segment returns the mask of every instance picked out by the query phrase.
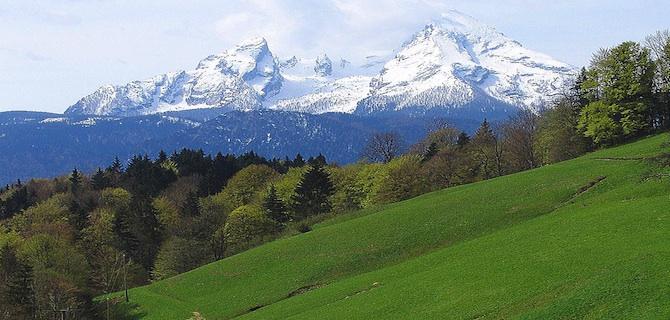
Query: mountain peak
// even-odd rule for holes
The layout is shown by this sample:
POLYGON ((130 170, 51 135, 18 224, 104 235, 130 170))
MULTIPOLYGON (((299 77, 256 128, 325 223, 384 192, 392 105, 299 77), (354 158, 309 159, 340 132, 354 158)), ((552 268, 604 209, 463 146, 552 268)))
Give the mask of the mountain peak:
POLYGON ((267 40, 263 37, 253 37, 245 40, 241 42, 237 45, 237 49, 252 48, 254 47, 257 48, 267 47, 268 45, 267 40))
POLYGON ((464 31, 469 31, 481 29, 494 29, 482 23, 473 17, 456 10, 451 10, 441 14, 441 18, 435 20, 431 23, 444 29, 463 32, 464 31))
POLYGON ((450 33, 460 35, 471 41, 479 41, 516 42, 508 38, 502 33, 498 31, 493 27, 482 22, 464 13, 455 10, 451 10, 441 14, 440 18, 434 20, 424 28, 424 33, 450 33))
POLYGON ((404 44, 394 59, 386 64, 380 75, 372 80, 372 94, 363 105, 365 112, 377 112, 389 107, 395 110, 406 108, 422 109, 439 108, 458 108, 469 104, 490 105, 495 104, 505 108, 510 106, 538 110, 560 93, 566 81, 574 75, 573 68, 546 55, 527 49, 505 35, 467 15, 456 11, 448 11, 439 19, 428 25, 408 42, 404 44))

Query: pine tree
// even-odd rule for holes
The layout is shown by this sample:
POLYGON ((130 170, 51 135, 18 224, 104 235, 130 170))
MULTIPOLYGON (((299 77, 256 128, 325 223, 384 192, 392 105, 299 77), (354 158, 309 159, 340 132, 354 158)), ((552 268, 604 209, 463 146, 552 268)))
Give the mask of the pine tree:
POLYGON ((24 319, 32 318, 36 311, 35 297, 33 287, 33 272, 30 266, 17 260, 14 266, 15 268, 9 276, 7 285, 6 298, 7 302, 13 307, 15 314, 12 316, 17 319, 26 318, 24 319))
POLYGON ((115 239, 119 242, 114 245, 122 251, 128 253, 133 253, 136 251, 140 244, 139 240, 131 230, 132 220, 130 214, 125 209, 117 214, 114 220, 113 227, 113 231, 115 235, 115 239))
POLYGON ((91 177, 91 181, 93 189, 96 190, 101 190, 105 188, 109 187, 109 180, 107 176, 104 171, 100 168, 99 167, 95 174, 91 177))
POLYGON ((435 156, 438 152, 439 150, 436 142, 432 142, 424 152, 422 156, 422 162, 425 162, 429 160, 435 156))
POLYGON ((268 216, 270 218, 276 222, 280 225, 282 225, 289 221, 289 217, 287 209, 282 200, 278 197, 276 189, 274 185, 271 185, 267 196, 263 204, 263 208, 268 216))
POLYGON ((306 164, 301 154, 299 153, 298 153, 292 163, 293 167, 302 167, 306 164))
POLYGON ((158 156, 157 162, 160 164, 161 164, 168 160, 168 157, 165 151, 161 149, 158 156))
POLYGON ((81 186, 82 181, 82 177, 78 170, 75 167, 72 172, 69 178, 70 185, 71 187, 71 191, 76 194, 79 190, 81 186))
POLYGON ((326 166, 327 164, 326 158, 320 152, 319 155, 317 157, 313 158, 311 162, 309 162, 310 165, 314 165, 316 164, 320 166, 326 166))
POLYGON ((331 205, 329 198, 334 192, 334 187, 329 174, 325 171, 323 167, 318 164, 310 167, 308 171, 304 174, 295 191, 295 195, 291 198, 295 203, 295 210, 301 218, 329 212, 331 209, 331 205))
POLYGON ((152 266, 162 240, 162 227, 158 219, 156 211, 151 202, 151 198, 133 197, 130 203, 130 207, 129 214, 123 218, 123 224, 118 226, 123 228, 127 225, 127 230, 122 229, 118 230, 124 233, 125 239, 122 239, 128 247, 133 260, 139 262, 145 269, 149 270, 152 266))
POLYGON ((470 139, 469 135, 465 132, 461 132, 458 137, 457 142, 457 146, 461 149, 463 148, 470 143, 470 139))
POLYGON ((190 191, 181 206, 181 212, 184 217, 197 217, 200 213, 199 200, 195 192, 190 191))
POLYGON ((123 167, 119 158, 117 157, 116 156, 112 164, 106 169, 110 172, 114 173, 119 174, 123 173, 123 167))

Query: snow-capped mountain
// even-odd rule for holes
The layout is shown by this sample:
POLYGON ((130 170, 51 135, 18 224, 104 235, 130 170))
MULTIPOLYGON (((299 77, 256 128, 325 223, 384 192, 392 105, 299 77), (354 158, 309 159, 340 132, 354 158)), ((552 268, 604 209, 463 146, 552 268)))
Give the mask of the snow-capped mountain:
POLYGON ((258 38, 247 41, 228 51, 208 57, 199 62, 195 70, 173 72, 142 81, 136 81, 120 86, 103 86, 94 93, 83 98, 67 110, 65 114, 81 114, 127 116, 143 115, 163 112, 207 108, 225 108, 243 110, 259 109, 263 97, 277 93, 280 89, 283 81, 275 58, 270 51, 265 39, 258 38))
POLYGON ((363 65, 355 65, 343 58, 333 59, 325 54, 312 58, 292 57, 283 61, 273 54, 264 39, 252 39, 222 53, 208 57, 200 62, 195 70, 174 72, 120 86, 104 86, 66 110, 66 114, 129 116, 207 108, 221 108, 221 111, 267 109, 318 114, 330 112, 355 113, 366 115, 391 112, 452 114, 456 111, 475 111, 479 116, 497 112, 510 112, 519 108, 539 109, 561 92, 567 81, 574 77, 574 68, 542 54, 532 51, 492 28, 456 11, 449 11, 439 20, 427 26, 397 50, 395 57, 370 56, 363 65))
POLYGON ((427 26, 402 47, 397 56, 386 64, 380 74, 371 81, 372 92, 361 105, 360 111, 368 113, 383 111, 397 111, 407 108, 422 111, 444 108, 457 108, 465 106, 492 106, 498 101, 501 106, 525 107, 535 111, 560 93, 567 81, 574 77, 574 70, 571 66, 525 48, 519 43, 466 15, 454 11, 444 14, 442 19, 427 26))

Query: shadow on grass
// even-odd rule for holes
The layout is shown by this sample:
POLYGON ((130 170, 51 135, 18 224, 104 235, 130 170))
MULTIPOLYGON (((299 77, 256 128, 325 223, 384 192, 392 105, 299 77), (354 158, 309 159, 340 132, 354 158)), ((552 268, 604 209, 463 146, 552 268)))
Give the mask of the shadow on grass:
POLYGON ((99 301, 97 304, 97 308, 100 319, 121 320, 131 320, 140 319, 147 316, 149 314, 147 312, 140 310, 139 305, 135 303, 126 303, 122 297, 112 298, 108 305, 106 301, 99 301))

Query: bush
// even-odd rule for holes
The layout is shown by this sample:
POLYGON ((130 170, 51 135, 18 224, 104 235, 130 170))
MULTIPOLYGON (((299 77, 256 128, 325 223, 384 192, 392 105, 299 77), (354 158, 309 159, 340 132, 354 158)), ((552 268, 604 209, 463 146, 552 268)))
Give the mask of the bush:
POLYGON ((301 222, 296 227, 297 231, 298 231, 301 233, 306 233, 311 231, 312 229, 307 223, 301 222))

